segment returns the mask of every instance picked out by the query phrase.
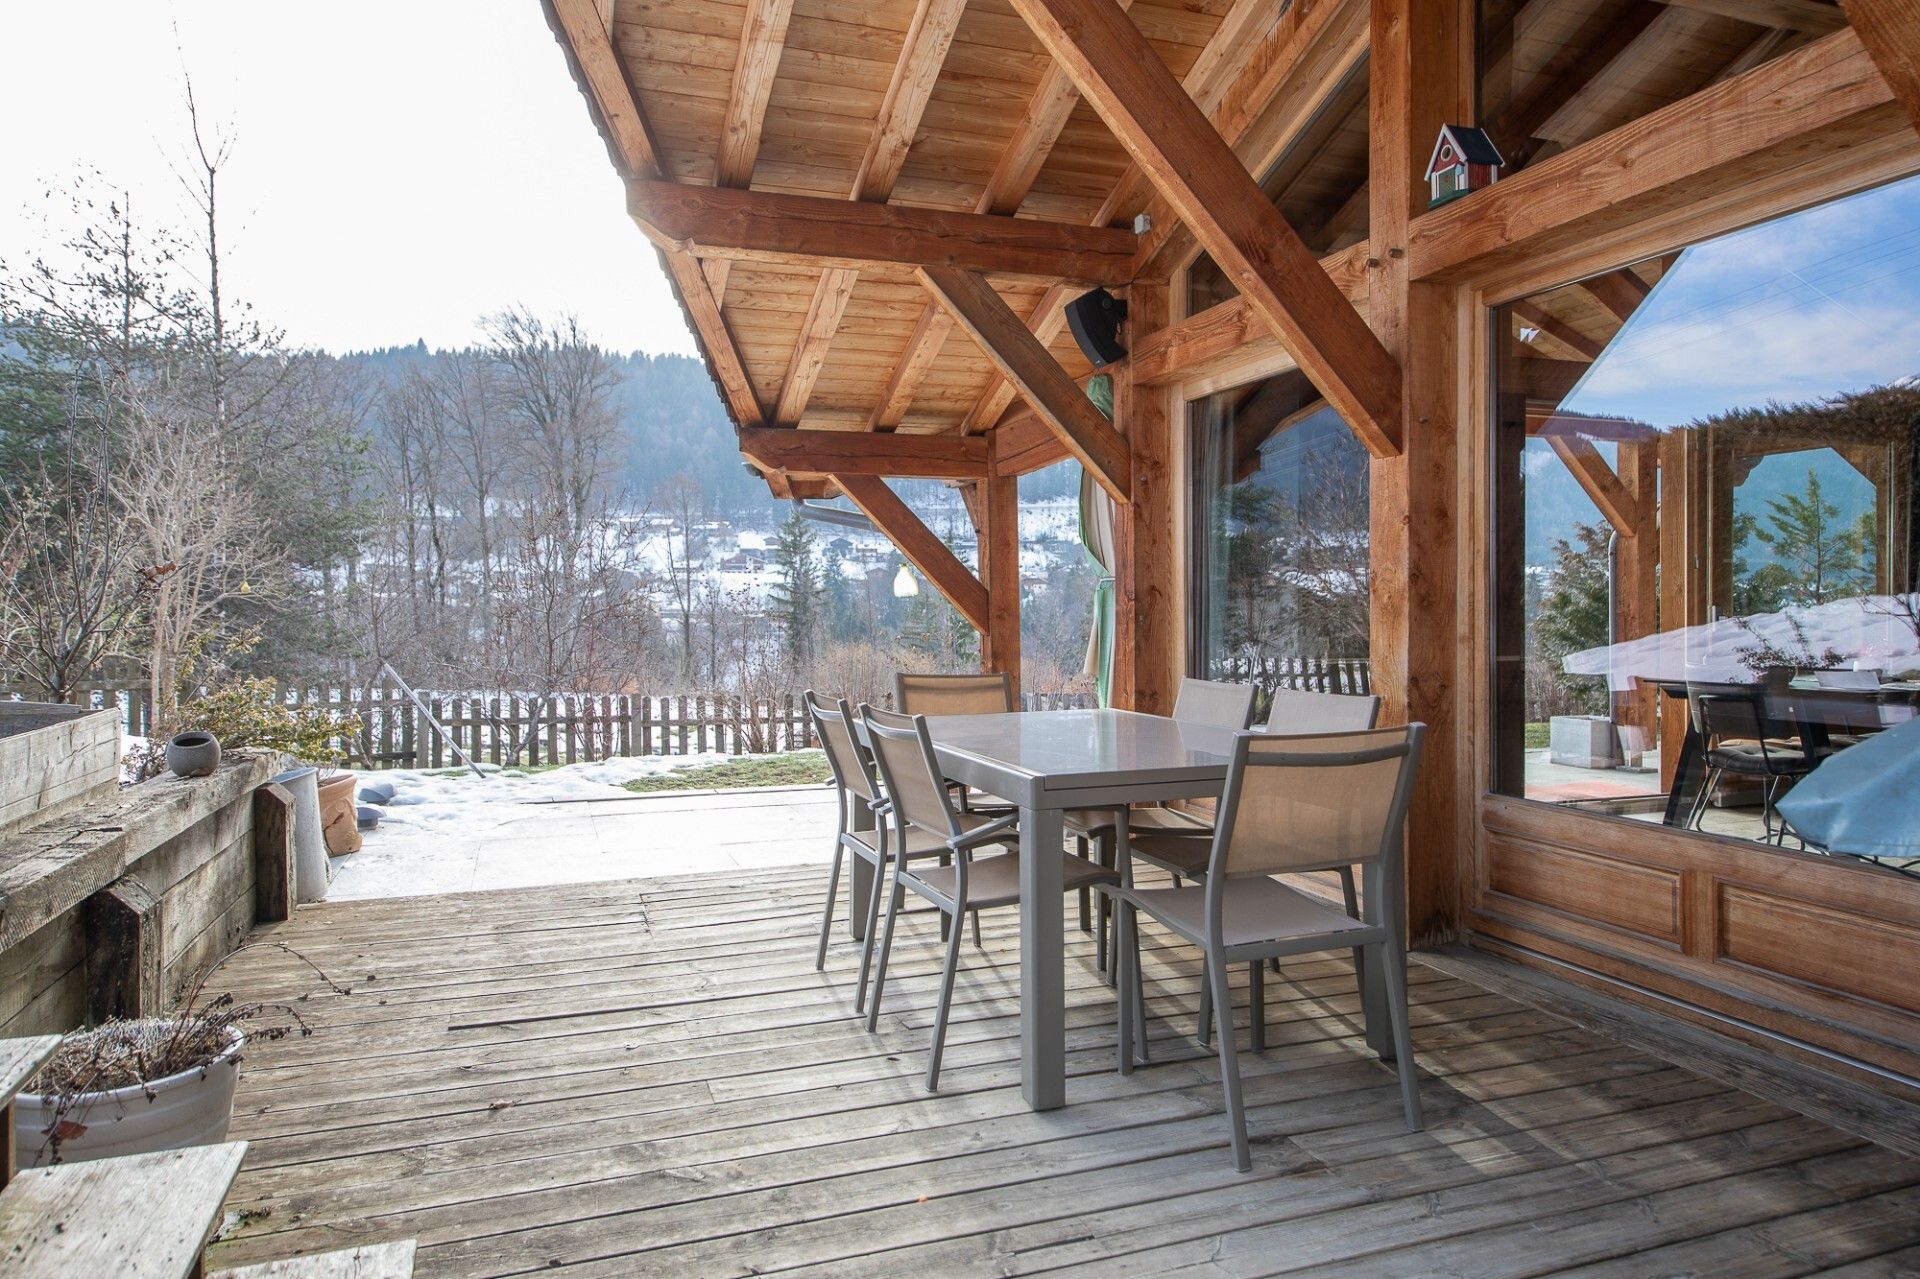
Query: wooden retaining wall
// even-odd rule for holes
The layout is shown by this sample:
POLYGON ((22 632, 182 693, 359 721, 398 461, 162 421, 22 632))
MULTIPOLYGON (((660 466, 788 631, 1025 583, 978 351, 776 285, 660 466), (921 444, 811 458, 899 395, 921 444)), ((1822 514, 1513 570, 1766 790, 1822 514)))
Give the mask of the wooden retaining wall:
POLYGON ((262 855, 285 857, 285 848, 259 849, 254 838, 255 790, 283 764, 277 755, 229 761, 213 777, 188 780, 162 777, 0 838, 0 1037, 62 1032, 107 1015, 148 1015, 168 1007, 194 972, 232 951, 258 919, 258 869, 262 855))

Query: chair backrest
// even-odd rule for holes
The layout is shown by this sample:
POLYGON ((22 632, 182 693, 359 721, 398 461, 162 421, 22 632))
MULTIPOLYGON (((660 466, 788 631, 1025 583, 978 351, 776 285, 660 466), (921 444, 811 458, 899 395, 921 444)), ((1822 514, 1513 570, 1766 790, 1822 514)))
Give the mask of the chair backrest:
POLYGON ((1228 728, 1238 731, 1247 728, 1251 720, 1257 688, 1252 685, 1209 681, 1189 677, 1183 678, 1176 697, 1172 719, 1182 723, 1228 728))
POLYGON ((1763 685, 1752 683, 1711 682, 1688 681, 1686 686, 1692 725, 1706 747, 1710 748, 1718 741, 1728 739, 1752 740, 1763 743, 1769 734, 1770 718, 1767 712, 1767 695, 1763 685))
POLYGON ((942 674, 897 672, 895 681, 896 707, 900 713, 910 715, 957 715, 1003 713, 1016 710, 1010 674, 1003 672, 972 674, 942 674))
POLYGON ((1234 876, 1267 875, 1386 863, 1392 883, 1399 862, 1403 827, 1424 738, 1425 724, 1417 723, 1401 727, 1305 736, 1240 733, 1219 808, 1208 882, 1234 876))
POLYGON ((803 694, 803 701, 820 740, 836 785, 842 790, 869 802, 879 799, 870 755, 860 746, 853 732, 851 707, 844 698, 836 699, 830 704, 810 689, 803 694))
POLYGON ((943 839, 955 839, 962 833, 933 750, 924 715, 902 715, 863 705, 859 708, 882 783, 902 825, 910 824, 943 839))
POLYGON ((1267 734, 1294 736, 1365 731, 1374 727, 1380 704, 1379 696, 1338 694, 1290 689, 1275 689, 1272 694, 1267 722, 1261 730, 1267 734))

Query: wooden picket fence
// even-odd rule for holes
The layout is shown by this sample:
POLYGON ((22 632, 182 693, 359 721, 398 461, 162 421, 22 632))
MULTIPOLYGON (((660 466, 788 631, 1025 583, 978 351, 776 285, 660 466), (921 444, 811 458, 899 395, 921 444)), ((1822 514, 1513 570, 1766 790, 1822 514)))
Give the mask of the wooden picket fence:
MULTIPOLYGON (((460 753, 486 764, 530 766, 595 761, 617 756, 744 755, 807 749, 816 744, 798 694, 752 700, 724 694, 655 696, 637 694, 551 695, 418 693, 420 701, 446 734, 433 731, 406 693, 394 686, 315 686, 282 688, 290 704, 322 705, 357 716, 361 731, 338 745, 344 757, 355 766, 374 768, 446 768, 460 765, 460 753)), ((148 736, 154 718, 145 687, 128 684, 85 685, 76 702, 119 710, 124 733, 148 736)), ((1024 697, 1026 709, 1055 709, 1092 705, 1090 694, 1036 693, 1024 697)), ((19 699, 24 693, 0 689, 0 695, 19 699)))
POLYGON ((1365 658, 1338 658, 1329 656, 1240 654, 1217 664, 1213 678, 1255 684, 1266 690, 1281 688, 1352 695, 1371 693, 1371 662, 1365 658))

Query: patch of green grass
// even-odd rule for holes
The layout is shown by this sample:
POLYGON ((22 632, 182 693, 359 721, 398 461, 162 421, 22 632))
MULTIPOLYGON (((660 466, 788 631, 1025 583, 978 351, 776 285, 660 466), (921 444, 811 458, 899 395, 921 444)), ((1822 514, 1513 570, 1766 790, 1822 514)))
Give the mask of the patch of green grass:
POLYGON ((1526 749, 1547 749, 1550 745, 1550 724, 1546 722, 1527 722, 1524 729, 1524 745, 1526 749))
POLYGON ((636 793, 816 784, 829 780, 830 771, 823 753, 815 750, 759 757, 745 757, 717 764, 679 767, 666 774, 634 779, 623 784, 624 789, 636 793))

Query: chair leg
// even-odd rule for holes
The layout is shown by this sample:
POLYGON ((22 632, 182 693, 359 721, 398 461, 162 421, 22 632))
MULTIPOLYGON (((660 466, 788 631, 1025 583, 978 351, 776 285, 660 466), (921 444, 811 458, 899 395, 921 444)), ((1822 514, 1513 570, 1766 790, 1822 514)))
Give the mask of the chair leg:
MULTIPOLYGON (((954 917, 942 912, 940 926, 940 938, 943 943, 948 939, 949 929, 957 925, 958 920, 954 917)), ((943 869, 952 866, 952 855, 948 853, 941 853, 939 859, 939 864, 943 869)))
MULTIPOLYGON (((937 1091, 938 1080, 951 1001, 961 942, 961 931, 956 920, 948 941, 933 1034, 933 1041, 926 1085, 929 1092, 937 1091)), ((972 912, 977 929, 979 911, 972 912)))
POLYGON ((1220 1064, 1225 1101, 1230 1126, 1234 1164, 1238 1171, 1247 1172, 1252 1168, 1243 1107, 1234 1033, 1231 1017, 1231 1000, 1228 979, 1229 969, 1222 956, 1209 956, 1208 973, 1213 993, 1220 1064))
POLYGON ((883 859, 876 863, 874 871, 874 881, 868 896, 868 915, 862 943, 861 967, 856 997, 856 1013, 865 1011, 869 980, 880 920, 880 903, 886 884, 887 861, 883 859))
POLYGON ((1213 1019, 1214 999, 1210 973, 1204 959, 1201 978, 1200 1001, 1197 1030, 1197 1037, 1202 1048, 1211 1046, 1210 1036, 1213 1019))
POLYGON ((1264 1052, 1266 1048, 1266 1030, 1264 1000, 1264 963, 1256 960, 1249 965, 1251 1046, 1254 1052, 1264 1052))
POLYGON ((1396 943, 1380 947, 1379 961, 1383 968, 1395 1049, 1395 1067, 1399 1077, 1407 1126, 1410 1131, 1419 1131, 1424 1127, 1410 1029, 1406 990, 1404 954, 1396 943))
POLYGON ((1703 829, 1704 819, 1711 802, 1714 791, 1720 780, 1723 770, 1716 767, 1708 769, 1695 800, 1688 827, 1697 830, 1703 829))
POLYGON ((1119 1074, 1132 1075, 1134 1067, 1135 1010, 1134 997, 1137 988, 1138 976, 1128 943, 1132 926, 1132 907, 1123 901, 1116 910, 1118 939, 1113 957, 1113 964, 1118 985, 1117 996, 1117 1045, 1119 1074))
MULTIPOLYGON (((1092 930, 1091 917, 1092 911, 1091 888, 1083 885, 1078 891, 1078 920, 1080 931, 1090 934, 1092 930)), ((1087 839, 1079 835, 1076 839, 1076 852, 1083 858, 1087 857, 1088 849, 1087 839)))
POLYGON ((867 1028, 869 1032, 876 1030, 887 966, 889 961, 895 926, 905 889, 904 882, 896 866, 892 892, 889 898, 887 916, 873 979, 872 998, 867 1010, 867 1028))
POLYGON ((1150 1062, 1145 1010, 1138 913, 1129 907, 1127 950, 1132 973, 1131 997, 1134 1007, 1135 1060, 1143 1065, 1150 1062))
MULTIPOLYGON (((1352 866, 1342 866, 1336 869, 1342 888, 1344 908, 1349 917, 1357 920, 1361 919, 1354 873, 1352 866)), ((1351 952, 1356 978, 1364 988, 1366 959, 1364 947, 1353 947, 1351 952)), ((1278 960, 1274 959, 1274 971, 1279 972, 1278 960)))
POLYGON ((839 880, 846 851, 845 847, 836 840, 834 856, 830 872, 829 883, 816 957, 816 971, 823 970, 827 947, 831 930, 839 880))

